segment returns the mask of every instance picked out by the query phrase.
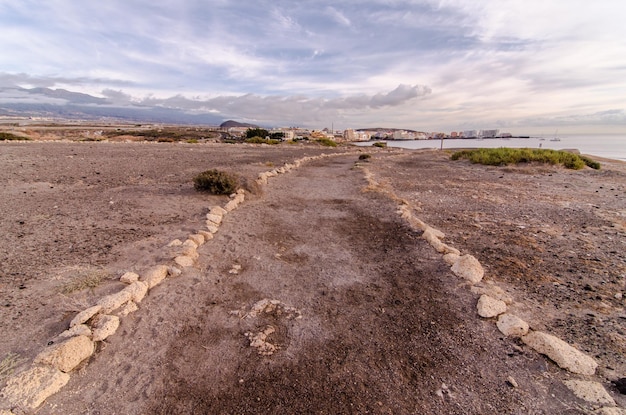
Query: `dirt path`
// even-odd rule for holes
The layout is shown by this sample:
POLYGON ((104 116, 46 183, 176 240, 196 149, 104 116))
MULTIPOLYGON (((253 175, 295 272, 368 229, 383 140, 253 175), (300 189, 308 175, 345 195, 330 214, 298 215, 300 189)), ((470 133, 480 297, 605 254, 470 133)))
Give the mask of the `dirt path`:
POLYGON ((137 312, 124 319, 119 333, 102 343, 95 359, 82 369, 60 393, 49 398, 38 414, 188 413, 267 414, 301 413, 478 414, 491 413, 514 414, 585 413, 559 380, 562 371, 535 353, 502 336, 492 323, 479 320, 475 312, 476 296, 449 269, 438 254, 397 216, 395 203, 380 194, 362 191, 366 184, 361 170, 354 167, 355 155, 314 161, 291 173, 274 178, 264 192, 227 216, 214 240, 200 248, 200 266, 155 288, 137 312), (516 380, 517 389, 506 383, 510 376, 516 380))

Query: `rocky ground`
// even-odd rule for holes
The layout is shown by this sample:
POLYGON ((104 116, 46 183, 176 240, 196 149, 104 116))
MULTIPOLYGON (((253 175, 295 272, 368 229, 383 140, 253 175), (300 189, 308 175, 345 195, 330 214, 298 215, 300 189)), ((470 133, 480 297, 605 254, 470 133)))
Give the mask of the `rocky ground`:
POLYGON ((211 144, 54 142, 48 143, 0 143, 2 194, 0 198, 0 290, 2 294, 0 353, 4 366, 17 373, 63 331, 77 312, 123 285, 116 281, 126 270, 141 273, 154 264, 171 263, 172 251, 166 244, 199 230, 211 205, 224 205, 229 198, 196 193, 190 178, 210 167, 236 172, 245 179, 246 203, 226 216, 214 238, 198 249, 197 264, 151 290, 137 311, 123 318, 118 333, 97 344, 96 353, 73 372, 69 383, 41 406, 38 413, 285 413, 586 414, 600 406, 576 397, 564 382, 587 379, 601 383, 620 407, 626 400, 609 381, 626 376, 625 255, 626 169, 623 163, 604 161, 602 171, 573 171, 546 166, 488 167, 450 161, 446 153, 355 148, 331 150, 313 145, 267 146, 211 144), (597 360, 596 376, 576 375, 563 370, 519 340, 503 336, 492 320, 478 317, 475 306, 481 290, 499 286, 512 301, 508 308, 535 329, 552 333, 597 360), (486 271, 484 281, 474 287, 454 275, 438 253, 396 212, 400 198, 408 202, 414 215, 446 234, 444 242, 479 259, 486 271), (270 178, 268 186, 253 183, 259 173, 306 156, 347 152, 351 154, 311 161, 286 174, 270 178), (382 185, 368 190, 367 171, 382 185), (374 156, 366 162, 357 160, 363 152, 374 156))

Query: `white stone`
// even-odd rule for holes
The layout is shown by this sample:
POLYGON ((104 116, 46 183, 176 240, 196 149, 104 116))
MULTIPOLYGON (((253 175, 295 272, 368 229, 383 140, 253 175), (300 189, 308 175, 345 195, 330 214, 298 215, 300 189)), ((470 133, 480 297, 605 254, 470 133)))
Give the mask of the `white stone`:
POLYGON ((153 267, 146 272, 143 278, 143 282, 147 284, 149 289, 153 288, 159 284, 167 277, 168 267, 164 265, 158 265, 153 267))
POLYGON ((481 281, 484 275, 484 270, 482 266, 478 260, 471 255, 467 254, 462 256, 452 265, 451 269, 454 274, 469 281, 470 283, 475 284, 481 281))
POLYGON ((102 305, 102 313, 109 313, 115 310, 123 305, 131 299, 131 293, 125 289, 116 293, 108 295, 102 298, 97 301, 97 305, 102 305))
POLYGON ((172 277, 177 277, 181 275, 182 274, 182 270, 176 267, 172 266, 168 268, 168 274, 172 277))
POLYGON ((508 306, 503 301, 497 300, 489 296, 484 294, 479 299, 477 305, 477 311, 480 316, 484 318, 488 318, 495 317, 501 314, 506 312, 508 306))
POLYGON ((128 284, 131 284, 139 280, 139 275, 133 272, 127 272, 120 277, 120 282, 128 284))
POLYGON ((93 354, 94 350, 94 344, 87 336, 75 336, 61 343, 55 344, 47 348, 38 355, 35 359, 35 363, 46 364, 66 373, 72 370, 82 362, 93 354))
POLYGON ((222 215, 220 215, 208 213, 206 216, 207 221, 209 221, 217 225, 219 225, 222 221, 223 218, 222 215))
POLYGON ((206 223, 208 231, 213 234, 217 232, 219 228, 213 222, 207 221, 206 223))
POLYGON ((108 337, 116 332, 120 324, 120 320, 118 316, 108 315, 103 315, 98 319, 93 328, 93 341, 100 341, 104 340, 108 337))
POLYGON ((192 246, 185 246, 181 251, 181 255, 189 256, 190 257, 195 260, 199 258, 199 255, 196 248, 192 246))
POLYGON ((67 338, 77 336, 83 336, 90 337, 92 334, 90 327, 84 324, 78 324, 63 332, 58 336, 61 338, 67 338))
POLYGON ((177 256, 174 260, 176 263, 182 267, 190 267, 194 265, 194 259, 188 256, 184 255, 179 255, 181 256, 177 256))
POLYGON ((523 342, 538 352, 545 355, 555 362, 560 367, 574 373, 586 375, 593 375, 598 365, 595 360, 582 352, 576 349, 557 337, 538 331, 533 331, 521 338, 523 342))
POLYGON ((239 204, 239 201, 232 199, 224 206, 224 209, 228 212, 230 212, 237 208, 239 204))
POLYGON ((140 303, 146 295, 148 291, 148 286, 145 282, 141 281, 137 281, 125 288, 124 291, 127 291, 130 295, 129 303, 131 301, 136 303, 140 303))
POLYGON ((174 240, 170 242, 167 246, 170 247, 175 247, 180 246, 184 243, 178 239, 174 239, 174 240))
POLYGON ((130 301, 119 311, 118 315, 121 317, 127 316, 127 315, 136 311, 139 309, 137 304, 133 301, 130 301))
POLYGON ((208 213, 224 216, 222 215, 226 215, 228 212, 223 208, 219 206, 213 206, 210 210, 210 212, 208 213))
POLYGON ((567 380, 563 382, 577 397, 591 403, 614 406, 615 402, 614 400, 600 383, 591 381, 575 380, 567 380))
POLYGON ((186 239, 182 246, 185 247, 191 247, 195 249, 199 246, 195 241, 191 239, 186 239))
POLYGON ((519 337, 523 336, 527 334, 529 329, 529 325, 525 321, 514 315, 505 313, 500 315, 496 324, 498 329, 506 336, 513 337, 519 337))
POLYGON ((452 253, 448 253, 443 256, 443 260, 449 265, 452 266, 460 257, 460 255, 452 253))
POLYGON ((205 240, 205 242, 213 239, 214 238, 213 234, 209 232, 204 230, 201 230, 197 233, 203 236, 205 240))
POLYGON ((479 295, 486 294, 493 298, 503 301, 508 305, 512 304, 513 300, 511 296, 506 293, 503 289, 496 285, 488 282, 486 283, 483 282, 478 285, 472 286, 470 290, 473 293, 479 295))
POLYGON ((203 235, 198 233, 199 234, 192 234, 188 236, 188 239, 191 240, 196 243, 197 246, 200 246, 204 244, 205 243, 205 239, 203 235))
POLYGON ((82 324, 86 322, 102 310, 102 305, 95 305, 84 310, 78 313, 70 323, 70 328, 71 328, 77 325, 82 324))
POLYGON ((33 411, 37 408, 49 397, 56 393, 69 382, 70 376, 50 366, 36 366, 9 379, 6 386, 2 391, 2 396, 10 405, 33 411))

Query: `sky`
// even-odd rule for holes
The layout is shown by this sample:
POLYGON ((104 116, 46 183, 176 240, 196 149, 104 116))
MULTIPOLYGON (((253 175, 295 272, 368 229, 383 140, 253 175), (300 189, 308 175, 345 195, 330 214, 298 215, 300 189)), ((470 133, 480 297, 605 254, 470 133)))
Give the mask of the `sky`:
POLYGON ((0 0, 0 102, 52 99, 31 94, 26 97, 7 87, 68 89, 106 99, 109 106, 135 105, 168 107, 264 125, 330 128, 396 127, 425 131, 449 131, 496 128, 513 133, 626 133, 626 1, 620 0, 155 0, 0 0))

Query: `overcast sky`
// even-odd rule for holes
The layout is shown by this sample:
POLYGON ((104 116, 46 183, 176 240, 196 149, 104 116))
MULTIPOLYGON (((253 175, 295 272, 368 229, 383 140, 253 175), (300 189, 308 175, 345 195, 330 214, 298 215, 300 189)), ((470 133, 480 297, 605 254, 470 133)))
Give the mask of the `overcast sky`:
POLYGON ((237 0, 0 0, 0 86, 61 88, 105 98, 117 105, 162 105, 268 125, 349 128, 384 126, 430 131, 495 128, 516 133, 618 132, 626 134, 626 0, 617 0, 237 0))

